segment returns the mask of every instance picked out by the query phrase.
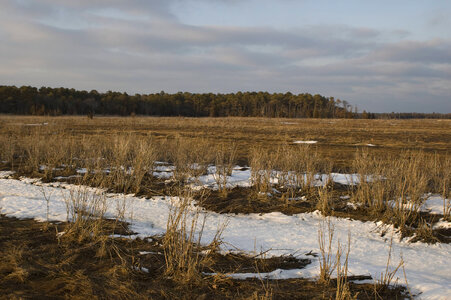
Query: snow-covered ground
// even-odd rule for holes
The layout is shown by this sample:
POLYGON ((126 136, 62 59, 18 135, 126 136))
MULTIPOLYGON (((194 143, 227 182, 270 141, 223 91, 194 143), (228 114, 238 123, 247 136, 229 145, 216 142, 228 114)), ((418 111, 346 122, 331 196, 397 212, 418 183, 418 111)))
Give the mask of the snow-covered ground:
MULTIPOLYGON (((330 179, 335 182, 346 185, 352 185, 360 183, 360 176, 357 174, 352 174, 332 173, 330 174, 315 174, 313 182, 310 183, 314 186, 324 186, 330 179)), ((231 175, 227 176, 227 188, 242 187, 247 187, 251 186, 251 167, 233 166, 231 175)), ((214 189, 218 188, 216 181, 216 166, 211 165, 207 167, 206 174, 195 178, 190 178, 191 182, 193 182, 193 186, 202 187, 206 187, 214 189)), ((156 162, 155 165, 151 171, 154 176, 160 179, 169 179, 173 177, 176 167, 163 162, 156 162)), ((287 173, 274 170, 271 173, 271 178, 270 180, 272 184, 277 184, 285 178, 285 182, 296 181, 296 182, 301 181, 307 182, 307 174, 301 175, 305 178, 298 178, 298 175, 291 171, 287 173)), ((60 180, 70 178, 79 177, 88 172, 87 168, 78 168, 76 171, 77 175, 65 176, 60 176, 54 178, 60 180)), ((366 180, 373 180, 379 178, 376 176, 372 176, 368 175, 366 180)), ((112 170, 107 168, 101 171, 107 174, 112 170)), ((132 174, 133 168, 127 169, 127 174, 132 174)), ((44 166, 40 166, 40 170, 44 170, 48 167, 44 166)), ((54 168, 54 170, 62 170, 62 168, 54 168)), ((199 166, 193 165, 193 169, 195 169, 199 166)))
MULTIPOLYGON (((358 174, 352 174, 332 173, 330 174, 316 174, 312 185, 317 186, 322 186, 326 184, 330 177, 334 182, 346 185, 358 184, 360 181, 358 174)), ((227 177, 227 188, 242 187, 251 187, 251 168, 247 167, 235 166, 232 171, 231 175, 227 177)), ((206 175, 199 176, 196 181, 193 177, 192 180, 195 186, 206 187, 214 189, 217 189, 216 178, 216 166, 209 166, 206 175)), ((173 177, 174 166, 159 164, 153 168, 153 176, 162 179, 167 179, 173 177)), ((283 176, 288 176, 278 171, 272 171, 271 178, 271 184, 278 184, 282 177, 283 176)), ((287 181, 294 180, 300 181, 294 174, 289 173, 290 177, 287 181)), ((307 175, 304 175, 303 181, 307 182, 307 175)), ((373 180, 372 176, 368 176, 366 180, 373 180)))
MULTIPOLYGON (((431 213, 434 214, 443 214, 444 210, 444 202, 442 197, 435 195, 427 195, 429 196, 427 200, 423 206, 422 207, 422 211, 426 211, 431 213)), ((449 201, 445 204, 449 206, 449 201)))
MULTIPOLYGON (((385 269, 389 250, 390 238, 393 233, 393 265, 397 264, 402 256, 405 262, 405 270, 409 286, 413 293, 420 293, 422 299, 449 299, 451 292, 451 246, 446 244, 429 245, 422 243, 411 243, 399 240, 399 235, 389 227, 379 223, 354 221, 345 219, 329 218, 335 227, 335 238, 346 244, 349 231, 351 235, 351 248, 349 266, 349 273, 353 275, 364 275, 369 274, 377 279, 385 269), (381 231, 388 232, 381 238, 381 231)), ((302 258, 311 251, 318 253, 318 227, 325 219, 317 212, 288 216, 281 213, 238 215, 223 215, 203 211, 207 219, 202 241, 207 242, 212 239, 220 225, 227 221, 228 224, 222 236, 224 242, 223 251, 241 250, 250 254, 268 250, 267 255, 293 254, 302 258)), ((65 221, 67 217, 65 200, 69 197, 70 191, 78 191, 80 187, 63 183, 42 184, 34 179, 17 180, 8 178, 8 173, 0 171, 0 203, 1 213, 21 218, 34 218, 38 220, 46 220, 48 198, 50 220, 65 221)), ((151 199, 139 198, 132 195, 107 194, 108 207, 107 214, 112 217, 116 214, 117 206, 125 201, 128 221, 132 223, 131 229, 141 236, 148 236, 164 233, 171 203, 176 202, 177 198, 163 197, 155 197, 151 199)), ((314 277, 318 275, 319 269, 317 260, 313 258, 313 263, 301 270, 277 270, 266 275, 271 278, 314 277)), ((398 272, 400 284, 405 282, 402 271, 398 272)), ((434 196, 429 208, 433 209, 438 198, 434 196)), ((236 274, 235 277, 243 278, 254 274, 236 274)), ((91 192, 99 191, 92 188, 82 187, 91 192)))
POLYGON ((319 141, 309 140, 305 141, 299 140, 295 141, 293 141, 293 144, 315 144, 319 141))

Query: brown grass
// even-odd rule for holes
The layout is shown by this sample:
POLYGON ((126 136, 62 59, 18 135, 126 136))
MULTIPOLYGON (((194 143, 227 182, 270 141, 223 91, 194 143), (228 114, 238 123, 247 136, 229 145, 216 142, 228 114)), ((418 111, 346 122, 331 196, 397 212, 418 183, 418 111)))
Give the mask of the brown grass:
POLYGON ((180 188, 177 194, 177 200, 172 203, 168 218, 166 232, 163 239, 163 246, 166 265, 165 274, 181 284, 186 284, 199 283, 202 279, 202 275, 201 270, 212 263, 210 257, 218 250, 221 243, 221 234, 225 227, 225 224, 219 228, 215 236, 208 245, 204 246, 201 243, 203 230, 206 220, 206 215, 201 215, 199 208, 194 208, 192 204, 193 198, 193 193, 191 189, 184 188, 180 188))
MULTIPOLYGON (((110 252, 105 256, 100 257, 96 255, 100 245, 85 240, 79 243, 72 239, 58 238, 54 233, 64 231, 69 224, 51 224, 45 229, 42 224, 32 220, 21 220, 0 216, 0 292, 0 298, 9 299, 65 299, 69 298, 90 299, 242 299, 284 299, 288 298, 303 299, 333 299, 337 293, 335 281, 328 285, 305 279, 275 280, 257 279, 233 280, 220 274, 211 276, 202 275, 202 280, 184 284, 166 275, 166 265, 164 257, 163 237, 154 237, 148 241, 137 239, 133 240, 121 238, 108 239, 110 252), (147 251, 151 254, 140 255, 139 251, 147 251), (147 269, 149 273, 142 271, 143 267, 147 269)), ((213 259, 214 264, 222 264, 228 260, 230 264, 226 269, 236 268, 236 262, 245 262, 249 266, 255 265, 272 266, 265 272, 281 267, 273 257, 274 262, 258 261, 238 255, 225 260, 215 253, 219 260, 213 259)), ((361 285, 350 282, 349 286, 351 294, 359 293, 361 299, 375 299, 374 287, 368 284, 361 285)), ((403 297, 404 291, 400 288, 377 291, 383 298, 403 297)), ((281 257, 280 262, 286 261, 285 267, 294 264, 281 257)), ((106 221, 104 232, 110 234, 106 221)))
MULTIPOLYGON (((349 166, 349 162, 353 157, 356 149, 366 148, 370 151, 378 154, 389 153, 398 153, 401 149, 422 150, 441 155, 447 152, 451 147, 451 135, 450 128, 451 120, 353 120, 331 119, 323 120, 299 119, 231 118, 168 118, 146 117, 125 118, 115 117, 96 117, 91 120, 84 117, 38 117, 2 116, 0 120, 0 127, 4 141, 10 141, 16 136, 30 133, 35 131, 64 133, 69 137, 77 137, 90 136, 95 138, 99 143, 105 136, 131 134, 142 137, 151 137, 157 139, 173 138, 177 135, 190 139, 201 138, 211 141, 215 144, 235 142, 238 146, 237 158, 246 161, 248 151, 253 147, 271 148, 286 143, 291 143, 295 140, 317 140, 318 144, 314 145, 320 154, 332 159, 337 167, 343 168, 349 166), (26 124, 35 124, 48 122, 48 126, 26 126, 26 124), (377 147, 368 147, 367 144, 373 144, 377 147)), ((12 151, 6 151, 5 156, 12 151)))
POLYGON ((332 273, 334 272, 337 267, 338 262, 336 258, 334 260, 333 256, 334 254, 332 249, 334 233, 334 225, 330 221, 330 219, 327 219, 327 222, 320 223, 318 230, 318 242, 320 251, 319 264, 320 270, 320 274, 319 281, 327 284, 330 282, 332 273))
MULTIPOLYGON (((48 295, 57 299, 77 293, 83 298, 185 298, 188 292, 201 298, 239 298, 260 299, 292 297, 299 298, 329 298, 348 299, 362 291, 370 298, 377 295, 397 295, 402 291, 355 285, 348 281, 347 266, 350 243, 342 264, 343 252, 339 244, 335 261, 332 257, 333 228, 324 229, 318 235, 321 252, 321 280, 315 283, 304 280, 275 281, 263 280, 234 281, 219 274, 236 266, 236 261, 250 261, 257 271, 269 271, 287 263, 284 259, 272 264, 266 260, 237 258, 227 259, 217 253, 222 226, 209 246, 200 245, 204 220, 200 216, 199 207, 193 209, 193 198, 206 207, 221 212, 268 212, 278 210, 290 214, 318 209, 325 215, 333 215, 363 219, 382 219, 397 226, 407 235, 416 232, 418 238, 427 241, 436 241, 436 235, 432 228, 433 218, 419 211, 426 192, 437 192, 449 197, 449 160, 450 133, 448 120, 401 121, 325 120, 293 120, 289 125, 279 119, 235 118, 99 118, 89 119, 76 117, 38 118, 5 116, 0 119, 0 156, 2 168, 16 170, 16 176, 23 175, 39 177, 44 181, 54 181, 58 175, 80 185, 80 189, 71 192, 66 200, 68 221, 65 225, 27 223, 6 219, 9 225, 26 224, 18 232, 1 226, 0 248, 5 258, 0 265, 0 291, 10 298, 48 295), (126 203, 118 203, 116 220, 104 219, 106 204, 104 193, 88 193, 86 186, 99 187, 118 192, 149 195, 170 193, 180 198, 169 215, 166 235, 154 238, 157 244, 151 245, 143 241, 127 242, 108 237, 112 232, 128 233, 123 221, 126 203), (329 182, 323 187, 315 187, 316 174, 345 169, 359 174, 360 184, 348 188, 329 182), (227 189, 227 178, 236 162, 251 166, 253 188, 227 189), (216 179, 219 190, 194 192, 187 186, 207 172, 212 163, 216 165, 216 179), (156 161, 167 162, 175 167, 172 180, 168 182, 152 177, 156 161), (34 250, 35 242, 25 226, 41 234, 36 237, 44 246, 38 249, 49 252, 43 256, 34 250), (341 199, 342 195, 350 195, 353 202, 361 206, 357 211, 350 211, 341 199), (138 249, 150 249, 160 253, 143 259, 136 255, 138 249), (292 145, 293 140, 319 140, 317 145, 292 145), (10 244, 5 238, 21 237, 20 243, 10 244), (219 265, 218 275, 206 276, 203 272, 214 272, 219 265), (338 275, 336 281, 329 278, 335 269, 338 275), (33 257, 38 263, 28 261, 25 257, 33 257), (20 292, 16 293, 14 285, 20 284, 20 292), (149 275, 143 274, 143 267, 149 269, 149 275), (306 201, 293 201, 303 196, 306 201), (378 144, 369 148, 366 143, 378 144), (409 202, 412 209, 404 209, 409 202), (39 123, 49 125, 27 126, 39 123), (79 168, 86 168, 80 175, 79 168)), ((383 286, 390 282, 392 273, 388 270, 381 280, 383 286)), ((449 203, 445 203, 443 216, 449 219, 449 203)), ((49 200, 51 195, 43 195, 49 200)))
MULTIPOLYGON (((404 269, 404 261, 402 257, 400 258, 399 263, 392 267, 392 250, 393 236, 390 241, 388 254, 387 259, 386 267, 385 271, 380 273, 380 279, 376 279, 374 286, 375 294, 378 298, 383 299, 379 294, 382 293, 387 289, 394 284, 398 286, 398 278, 395 279, 396 274, 400 269, 404 269)), ((404 274, 405 277, 405 271, 404 274)), ((407 278, 406 281, 407 283, 407 278)))
MULTIPOLYGON (((277 119, 234 118, 204 119, 178 118, 95 118, 91 120, 77 117, 8 117, 0 119, 0 154, 3 168, 16 170, 18 175, 36 176, 50 182, 60 175, 70 182, 103 188, 122 193, 132 193, 149 196, 169 193, 173 190, 197 180, 213 163, 217 166, 215 176, 219 190, 199 203, 210 209, 220 212, 260 212, 281 211, 285 213, 297 213, 319 209, 325 216, 330 214, 364 220, 383 220, 400 228, 405 236, 415 234, 425 236, 428 231, 424 223, 432 224, 439 219, 420 214, 419 209, 426 199, 424 195, 428 192, 435 192, 449 198, 450 156, 441 145, 449 143, 449 120, 411 120, 407 121, 357 120, 293 120, 289 125, 277 119), (314 187, 317 173, 327 174, 344 168, 349 172, 358 174, 361 183, 347 189, 330 182, 323 188, 314 187), (227 178, 237 161, 251 166, 253 188, 231 190, 227 188, 227 178), (157 160, 168 162, 175 167, 171 183, 153 177, 153 169, 157 160), (396 145, 405 138, 400 130, 405 130, 411 138, 415 137, 415 147, 407 150, 396 145), (359 210, 349 210, 340 197, 348 194, 359 210), (292 145, 293 140, 319 140, 316 145, 292 145), (352 144, 353 157, 349 157, 349 151, 342 152, 344 143, 352 144), (379 147, 366 147, 361 141, 376 143, 379 147), (427 140, 423 135, 425 128, 431 132, 427 140), (77 173, 78 168, 86 168, 86 173, 77 173), (49 125, 31 126, 26 124, 45 124, 49 125), (302 202, 295 200, 303 197, 307 200, 302 202), (400 135, 395 141, 394 133, 400 135)), ((449 220, 451 212, 449 200, 444 199, 442 217, 449 220)))
POLYGON ((236 163, 235 161, 236 157, 237 146, 233 143, 231 145, 221 144, 216 147, 215 156, 215 168, 216 166, 214 177, 215 175, 215 180, 221 197, 226 198, 228 193, 228 176, 230 176, 236 163))

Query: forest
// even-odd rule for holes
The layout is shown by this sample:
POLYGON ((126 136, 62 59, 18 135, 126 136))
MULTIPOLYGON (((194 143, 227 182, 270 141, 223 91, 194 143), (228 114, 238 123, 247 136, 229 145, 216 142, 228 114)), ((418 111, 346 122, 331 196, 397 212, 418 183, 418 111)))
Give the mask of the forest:
MULTIPOLYGON (((291 93, 243 92, 225 94, 180 92, 173 94, 163 92, 143 95, 139 94, 131 95, 124 93, 109 91, 105 93, 100 93, 95 90, 88 91, 65 88, 0 86, 0 113, 27 115, 117 115, 123 116, 138 115, 167 116, 208 117, 223 117, 227 116, 254 117, 322 118, 354 118, 356 114, 356 107, 352 107, 347 101, 323 96, 318 94, 314 95, 306 93, 296 95, 291 93)), ((366 118, 375 117, 371 114, 364 112, 366 118)))
POLYGON ((366 119, 451 119, 451 113, 419 113, 415 112, 389 113, 373 113, 365 111, 359 112, 357 106, 353 106, 347 101, 324 96, 317 94, 313 95, 308 93, 294 94, 290 93, 242 92, 224 94, 179 92, 174 94, 167 93, 141 94, 130 95, 126 93, 108 91, 102 94, 95 90, 88 91, 69 88, 60 88, 21 86, 22 87, 0 85, 0 113, 22 115, 48 115, 52 116, 65 115, 107 115, 130 116, 138 115, 149 116, 221 117, 233 116, 244 117, 299 118, 343 118, 366 119))

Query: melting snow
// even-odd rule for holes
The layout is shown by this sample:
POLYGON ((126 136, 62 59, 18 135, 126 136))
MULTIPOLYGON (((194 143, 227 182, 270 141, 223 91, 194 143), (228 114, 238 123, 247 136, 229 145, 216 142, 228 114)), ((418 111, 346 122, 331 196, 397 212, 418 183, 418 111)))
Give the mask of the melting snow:
POLYGON ((311 140, 307 141, 297 140, 298 141, 294 141, 293 144, 316 144, 318 141, 311 140))
POLYGON ((42 123, 36 123, 22 124, 25 126, 46 126, 49 124, 46 122, 42 123))
MULTIPOLYGON (((399 236, 392 228, 381 223, 366 222, 330 217, 331 222, 335 225, 335 237, 343 243, 347 241, 348 232, 351 232, 351 248, 349 270, 349 275, 371 275, 376 279, 385 270, 389 246, 390 233, 394 235, 392 260, 395 265, 402 255, 405 262, 405 269, 409 286, 415 294, 421 292, 420 297, 427 299, 445 299, 451 295, 451 271, 450 267, 451 245, 445 244, 430 245, 422 243, 411 244, 404 240, 400 241, 399 236), (389 232, 382 238, 381 231, 389 232)), ((312 251, 319 253, 317 237, 319 224, 325 219, 317 212, 289 216, 276 212, 264 214, 234 215, 222 215, 211 212, 202 211, 201 215, 207 217, 202 242, 208 242, 213 238, 218 228, 225 222, 229 223, 223 233, 224 250, 233 250, 240 249, 250 254, 268 250, 267 255, 297 254, 298 257, 311 257, 305 255, 312 251)), ((6 178, 10 173, 0 172, 4 178, 0 180, 0 206, 3 214, 20 218, 34 218, 38 220, 45 220, 47 207, 43 192, 50 196, 49 203, 49 220, 65 221, 67 217, 65 201, 71 190, 76 190, 81 187, 64 183, 42 184, 35 180, 27 179, 17 180, 6 178)), ((107 216, 115 217, 118 203, 126 202, 126 219, 132 224, 131 229, 141 237, 164 233, 170 206, 178 199, 165 196, 148 199, 119 194, 107 194, 107 216)), ((317 260, 313 258, 313 263, 301 270, 278 270, 260 275, 271 278, 314 277, 318 275, 319 268, 317 260)), ((400 283, 404 282, 402 271, 397 274, 400 283)), ((252 274, 235 274, 237 278, 251 276, 252 274)), ((85 188, 91 192, 99 191, 92 188, 85 188)))

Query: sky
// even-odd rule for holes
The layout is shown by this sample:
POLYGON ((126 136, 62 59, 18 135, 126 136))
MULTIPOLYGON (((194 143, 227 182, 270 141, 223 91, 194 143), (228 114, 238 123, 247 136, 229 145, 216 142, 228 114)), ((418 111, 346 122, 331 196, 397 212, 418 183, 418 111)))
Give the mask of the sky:
POLYGON ((202 92, 225 93, 241 91, 263 91, 319 94, 347 101, 360 111, 383 112, 432 112, 451 113, 451 0, 425 1, 421 0, 373 1, 351 0, 333 1, 315 0, 86 0, 72 1, 50 0, 0 0, 0 85, 65 87, 103 92, 109 90, 129 93, 184 92, 202 92))

